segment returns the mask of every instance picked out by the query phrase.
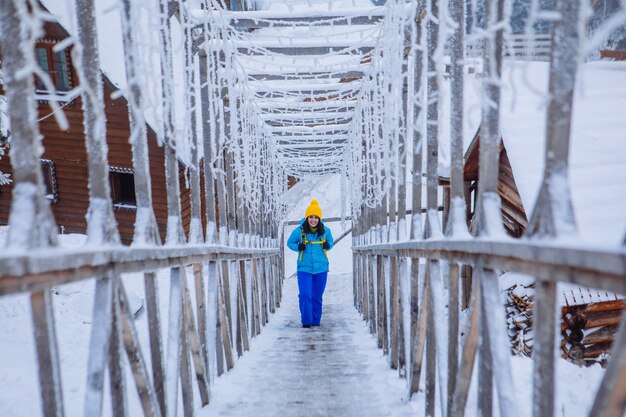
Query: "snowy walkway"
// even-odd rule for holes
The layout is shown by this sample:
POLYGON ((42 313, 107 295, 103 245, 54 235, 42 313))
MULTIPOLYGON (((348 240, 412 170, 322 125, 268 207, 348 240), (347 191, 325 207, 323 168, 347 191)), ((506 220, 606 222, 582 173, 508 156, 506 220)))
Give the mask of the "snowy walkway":
POLYGON ((321 327, 316 329, 303 329, 300 324, 297 297, 297 282, 295 278, 286 279, 282 305, 258 338, 254 339, 250 351, 245 354, 230 373, 217 379, 212 394, 211 404, 197 414, 201 417, 218 416, 259 416, 312 417, 343 416, 347 417, 419 415, 416 401, 407 402, 405 392, 405 381, 399 378, 396 371, 391 370, 352 303, 352 276, 344 274, 329 276, 324 302, 325 306, 321 327))

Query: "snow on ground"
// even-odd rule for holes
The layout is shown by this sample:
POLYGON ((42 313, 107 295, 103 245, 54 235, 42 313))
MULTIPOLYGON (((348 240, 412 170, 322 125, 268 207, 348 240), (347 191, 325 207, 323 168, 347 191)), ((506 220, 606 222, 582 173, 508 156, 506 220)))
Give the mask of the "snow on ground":
POLYGON ((331 274, 328 279, 321 328, 301 329, 297 295, 297 280, 291 277, 285 281, 284 298, 280 308, 252 345, 251 349, 228 375, 217 379, 213 392, 213 402, 199 413, 197 417, 228 416, 312 416, 398 416, 419 415, 416 401, 407 401, 404 381, 399 378, 397 372, 389 368, 366 325, 352 305, 352 276, 348 274, 331 274))
MULTIPOLYGON (((295 405, 309 406, 310 412, 295 415, 347 415, 344 398, 332 397, 321 406, 309 397, 313 394, 320 395, 328 388, 316 383, 327 376, 322 367, 324 363, 344 376, 358 371, 362 378, 334 388, 332 392, 355 396, 361 402, 373 396, 379 405, 360 411, 361 416, 420 414, 423 409, 423 391, 410 401, 406 400, 404 380, 388 367, 387 359, 376 347, 376 341, 369 333, 366 325, 352 305, 352 292, 350 240, 349 236, 329 252, 331 269, 322 328, 303 333, 299 325, 296 281, 292 277, 286 280, 281 307, 262 331, 260 337, 253 339, 250 351, 245 353, 232 371, 216 380, 213 389, 213 406, 199 412, 198 416, 227 415, 248 415, 235 412, 254 404, 262 407, 257 415, 275 415, 285 403, 291 401, 290 410, 295 413, 295 405), (319 347, 320 358, 316 361, 309 351, 300 352, 322 370, 316 374, 308 368, 315 381, 303 388, 303 392, 286 399, 281 387, 300 384, 302 377, 288 367, 288 363, 303 371, 297 358, 269 366, 267 360, 273 357, 290 357, 298 343, 319 347), (355 350, 333 354, 331 350, 344 343, 355 350), (261 377, 271 380, 271 385, 259 383, 261 377), (283 355, 275 349, 282 346, 285 350, 283 355), (352 391, 361 386, 361 393, 352 391)), ((23 417, 41 415, 29 301, 25 294, 0 298, 0 416, 23 417)), ((84 281, 54 288, 53 295, 58 335, 66 416, 82 415, 88 342, 91 327, 94 281, 84 281)), ((580 368, 566 361, 558 360, 556 415, 578 416, 587 415, 604 370, 600 367, 580 368)), ((311 198, 319 199, 324 218, 340 214, 340 176, 332 176, 300 182, 290 190, 287 197, 289 219, 301 218, 311 198)), ((512 363, 519 415, 524 417, 532 415, 532 360, 513 356, 512 363)), ((143 292, 143 280, 141 274, 124 275, 125 286, 134 301, 134 311, 141 311, 143 292)), ((161 304, 161 318, 167 317, 168 277, 167 270, 158 275, 161 304)), ((136 322, 144 352, 148 352, 146 314, 139 314, 136 322)), ((84 241, 84 235, 63 235, 61 245, 80 246, 84 241)), ((295 270, 296 254, 286 249, 286 274, 288 278, 295 270)), ((476 380, 469 398, 467 417, 476 416, 476 380)), ((134 393, 130 399, 130 412, 140 410, 134 393)), ((329 224, 336 237, 340 234, 339 222, 329 224)), ((104 401, 104 416, 110 416, 110 402, 104 401)), ((163 320, 163 335, 167 334, 163 320)))

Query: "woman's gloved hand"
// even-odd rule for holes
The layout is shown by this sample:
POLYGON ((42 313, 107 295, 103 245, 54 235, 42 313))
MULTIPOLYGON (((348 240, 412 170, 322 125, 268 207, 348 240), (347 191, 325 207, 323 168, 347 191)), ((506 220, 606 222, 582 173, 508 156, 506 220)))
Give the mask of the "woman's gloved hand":
POLYGON ((299 243, 298 247, 298 251, 300 252, 305 250, 306 246, 304 243, 299 243))
POLYGON ((330 245, 329 243, 325 241, 322 245, 324 250, 326 250, 330 249, 330 245))

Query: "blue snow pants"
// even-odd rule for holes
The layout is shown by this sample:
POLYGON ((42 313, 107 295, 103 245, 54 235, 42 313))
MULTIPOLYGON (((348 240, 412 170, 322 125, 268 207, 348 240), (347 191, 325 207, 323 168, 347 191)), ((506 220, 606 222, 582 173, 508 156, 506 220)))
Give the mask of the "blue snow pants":
POLYGON ((303 325, 310 325, 319 326, 321 320, 323 296, 327 280, 327 271, 321 273, 313 274, 299 271, 297 272, 299 292, 299 304, 301 315, 301 321, 303 325))

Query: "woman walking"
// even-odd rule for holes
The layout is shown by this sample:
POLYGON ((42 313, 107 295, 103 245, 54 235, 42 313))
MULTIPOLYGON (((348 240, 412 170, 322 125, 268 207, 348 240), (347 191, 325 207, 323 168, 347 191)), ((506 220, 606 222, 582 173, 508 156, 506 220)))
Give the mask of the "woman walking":
POLYGON ((302 327, 307 328, 320 325, 322 312, 323 294, 325 289, 329 267, 327 252, 333 247, 334 241, 330 229, 326 227, 322 221, 322 212, 318 202, 315 198, 306 209, 305 217, 300 224, 291 234, 286 245, 292 250, 299 252, 297 266, 297 273, 299 292, 299 302, 302 327))

